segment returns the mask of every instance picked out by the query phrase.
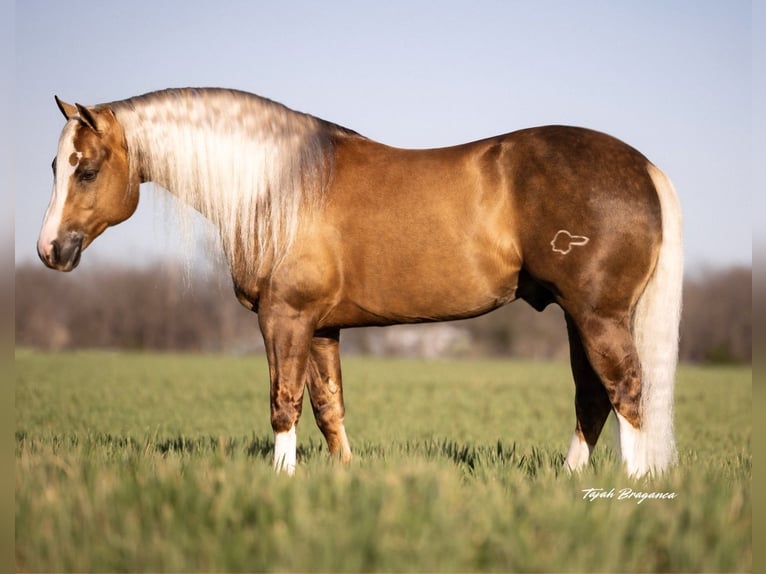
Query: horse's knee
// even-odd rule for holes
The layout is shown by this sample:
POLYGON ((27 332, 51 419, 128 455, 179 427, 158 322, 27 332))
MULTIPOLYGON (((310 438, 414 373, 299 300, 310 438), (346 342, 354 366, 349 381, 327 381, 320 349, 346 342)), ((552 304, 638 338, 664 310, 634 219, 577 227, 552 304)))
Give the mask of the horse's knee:
POLYGON ((288 431, 297 425, 301 416, 303 404, 303 391, 302 387, 300 389, 284 388, 277 391, 272 390, 271 405, 271 423, 272 429, 275 433, 288 431))

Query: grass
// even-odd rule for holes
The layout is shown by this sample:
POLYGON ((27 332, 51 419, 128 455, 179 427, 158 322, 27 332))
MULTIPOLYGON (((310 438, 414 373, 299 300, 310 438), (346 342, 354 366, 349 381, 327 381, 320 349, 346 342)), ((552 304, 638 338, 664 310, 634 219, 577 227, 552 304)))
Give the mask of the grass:
POLYGON ((431 361, 355 358, 344 360, 347 427, 356 457, 348 467, 329 459, 307 404, 299 431, 299 471, 292 480, 272 473, 267 374, 265 359, 182 355, 99 353, 50 354, 21 350, 16 355, 16 571, 562 571, 748 571, 752 570, 751 513, 751 369, 738 367, 680 368, 676 404, 680 466, 659 479, 635 481, 626 478, 606 435, 589 469, 574 477, 561 471, 573 424, 573 389, 567 365, 508 361, 431 361), (672 500, 617 500, 620 489, 675 493, 672 500), (614 498, 587 501, 582 491, 588 488, 616 489, 614 498))

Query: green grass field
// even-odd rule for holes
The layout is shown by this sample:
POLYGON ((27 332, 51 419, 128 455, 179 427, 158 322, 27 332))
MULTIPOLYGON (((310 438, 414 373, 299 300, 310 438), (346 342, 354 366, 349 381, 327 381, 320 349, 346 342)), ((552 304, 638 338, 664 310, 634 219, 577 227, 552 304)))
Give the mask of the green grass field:
POLYGON ((21 350, 16 353, 16 571, 554 571, 744 571, 752 571, 751 510, 751 368, 680 368, 676 397, 676 421, 680 466, 661 478, 634 482, 621 471, 609 431, 603 436, 591 467, 574 478, 561 470, 573 425, 573 386, 567 365, 508 361, 430 361, 354 358, 344 360, 347 429, 356 457, 348 467, 329 459, 307 403, 299 428, 299 470, 293 479, 272 473, 266 362, 259 358, 90 352, 50 354, 21 350), (649 493, 673 493, 672 500, 618 499, 622 488, 649 493), (615 489, 614 497, 588 501, 584 489, 615 489))

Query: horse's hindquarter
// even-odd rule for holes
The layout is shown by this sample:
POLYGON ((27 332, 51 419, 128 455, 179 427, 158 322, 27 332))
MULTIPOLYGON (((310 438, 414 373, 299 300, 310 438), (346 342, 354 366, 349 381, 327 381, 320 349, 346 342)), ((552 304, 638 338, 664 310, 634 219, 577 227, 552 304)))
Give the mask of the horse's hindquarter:
POLYGON ((379 324, 451 319, 475 315, 492 309, 514 298, 519 261, 513 229, 511 204, 498 159, 501 144, 494 140, 437 150, 400 150, 357 138, 350 138, 338 144, 332 182, 321 222, 325 232, 318 234, 331 244, 328 250, 338 271, 336 304, 327 321, 339 325, 379 324))
POLYGON ((660 205, 646 158, 628 145, 608 135, 585 129, 560 126, 526 129, 510 135, 515 147, 507 168, 519 227, 517 231, 524 267, 535 280, 547 286, 566 310, 599 308, 606 313, 629 313, 652 273, 662 239, 660 205))

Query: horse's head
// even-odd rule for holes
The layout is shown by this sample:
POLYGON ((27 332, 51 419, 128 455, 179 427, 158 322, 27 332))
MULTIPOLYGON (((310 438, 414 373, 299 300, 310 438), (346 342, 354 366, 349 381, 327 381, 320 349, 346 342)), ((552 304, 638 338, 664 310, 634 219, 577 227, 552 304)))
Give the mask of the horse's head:
POLYGON ((59 108, 68 120, 60 136, 57 155, 53 162, 54 182, 52 195, 38 240, 37 249, 40 258, 49 268, 70 272, 79 263, 81 252, 108 227, 119 223, 131 216, 137 207, 139 181, 130 174, 128 152, 123 130, 109 107, 87 108, 78 104, 73 106, 55 98, 59 108))

